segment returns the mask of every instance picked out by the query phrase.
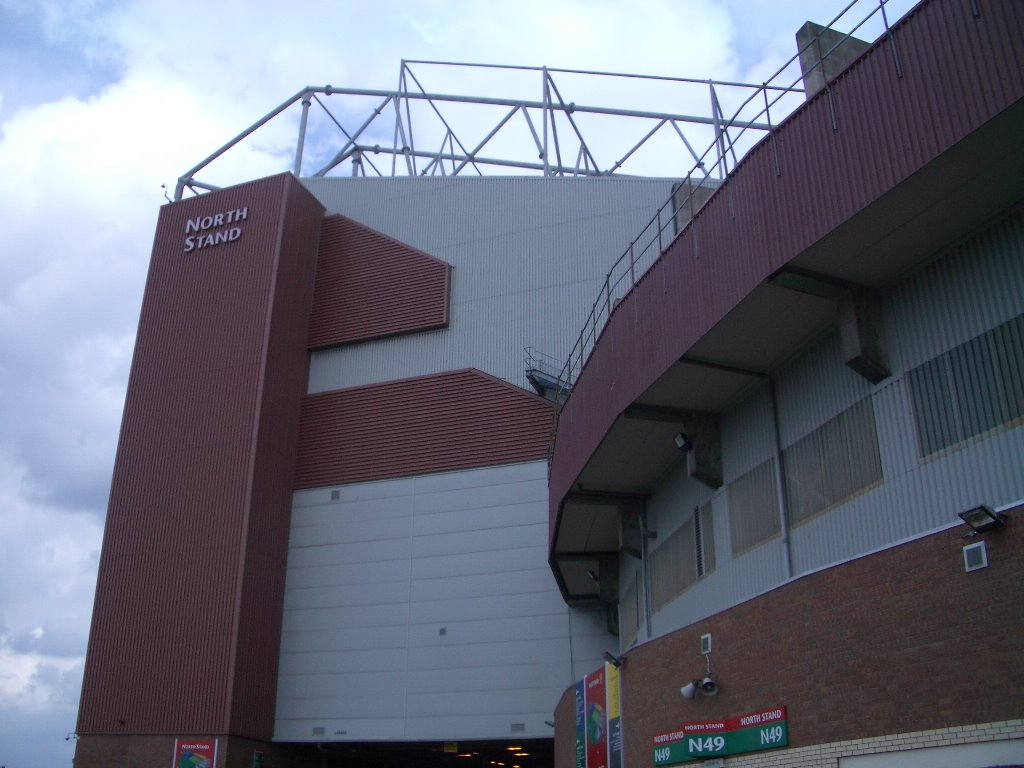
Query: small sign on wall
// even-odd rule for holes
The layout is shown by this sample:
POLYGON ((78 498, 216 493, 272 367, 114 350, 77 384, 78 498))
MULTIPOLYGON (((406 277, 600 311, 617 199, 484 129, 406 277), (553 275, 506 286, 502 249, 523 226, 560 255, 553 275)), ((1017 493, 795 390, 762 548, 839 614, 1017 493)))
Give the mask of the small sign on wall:
POLYGON ((716 721, 686 722, 676 731, 655 736, 653 754, 654 766, 668 766, 700 759, 717 758, 729 755, 784 747, 788 745, 788 728, 786 707, 778 707, 767 710, 716 721))
POLYGON ((216 765, 217 739, 191 739, 179 738, 175 740, 174 760, 171 768, 212 768, 216 765))

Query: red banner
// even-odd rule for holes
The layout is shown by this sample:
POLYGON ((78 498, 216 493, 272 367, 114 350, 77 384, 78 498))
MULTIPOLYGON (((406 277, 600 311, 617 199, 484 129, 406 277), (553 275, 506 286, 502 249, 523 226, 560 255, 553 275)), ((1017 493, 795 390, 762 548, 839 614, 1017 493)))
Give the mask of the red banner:
POLYGON ((607 768, 608 747, 607 742, 608 714, 606 710, 605 673, 603 667, 601 670, 586 676, 584 680, 585 692, 586 768, 607 768))
POLYGON ((216 761, 217 739, 176 739, 175 746, 174 760, 172 768, 214 768, 216 761))

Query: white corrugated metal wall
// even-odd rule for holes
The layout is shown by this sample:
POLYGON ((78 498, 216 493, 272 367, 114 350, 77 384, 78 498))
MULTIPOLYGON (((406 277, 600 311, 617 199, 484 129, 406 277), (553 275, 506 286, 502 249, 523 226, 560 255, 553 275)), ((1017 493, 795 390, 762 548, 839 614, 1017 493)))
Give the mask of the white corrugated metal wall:
MULTIPOLYGON (((566 608, 547 564, 547 467, 542 462, 297 492, 294 498, 277 707, 276 738, 299 741, 417 740, 550 737, 552 711, 564 689, 602 664, 601 652, 615 643, 607 633, 604 612, 566 608)), ((556 358, 567 357, 609 267, 672 192, 672 180, 503 178, 312 179, 303 182, 329 208, 453 265, 450 327, 312 353, 308 392, 320 392, 473 367, 527 389, 522 351, 527 345, 556 358)))
MULTIPOLYGON (((909 381, 913 369, 996 328, 1008 341, 990 342, 1004 378, 1015 376, 1016 392, 999 396, 1019 400, 1024 351, 1016 337, 1024 310, 1024 221, 1012 214, 989 229, 953 247, 886 292, 883 305, 888 358, 894 375, 875 387, 850 371, 840 359, 838 331, 826 336, 775 374, 782 446, 787 447, 864 398, 871 400, 884 481, 792 528, 790 533, 794 577, 836 563, 957 522, 957 513, 982 502, 996 507, 1024 498, 1024 428, 1020 414, 995 427, 965 437, 936 452, 922 456, 909 381)), ((729 540, 729 482, 772 455, 772 426, 767 384, 722 419, 723 466, 726 484, 713 495, 717 568, 653 618, 652 636, 663 635, 785 582, 785 552, 780 537, 735 558, 729 540)), ((650 525, 663 538, 689 519, 700 486, 683 478, 682 466, 656 490, 649 506, 650 525)), ((624 557, 622 580, 627 583, 638 568, 624 557)), ((977 374, 976 391, 997 374, 977 374)), ((947 406, 924 403, 920 418, 932 418, 927 409, 947 406)))
POLYGON ((451 322, 448 330, 414 334, 317 352, 311 358, 309 392, 317 392, 412 376, 473 367, 527 389, 522 350, 529 345, 559 360, 566 360, 610 267, 671 194, 672 179, 486 177, 449 179, 413 178, 307 180, 303 182, 332 213, 341 213, 453 265, 451 322))
POLYGON ((568 610, 547 567, 547 498, 545 462, 530 463, 304 491, 295 493, 285 601, 275 738, 292 741, 416 740, 551 737, 548 721, 563 690, 600 663, 600 653, 607 646, 603 617, 568 610))

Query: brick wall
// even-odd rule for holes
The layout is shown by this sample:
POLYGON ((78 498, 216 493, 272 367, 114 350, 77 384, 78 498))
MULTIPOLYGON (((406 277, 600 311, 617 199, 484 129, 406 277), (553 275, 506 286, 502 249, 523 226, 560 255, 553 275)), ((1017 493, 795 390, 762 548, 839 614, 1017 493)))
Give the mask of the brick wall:
MULTIPOLYGON (((928 734, 951 728, 1003 722, 1024 715, 1024 656, 1020 652, 1024 615, 1024 506, 1009 512, 1011 522, 1005 528, 985 535, 990 567, 966 574, 963 564, 964 526, 958 526, 795 580, 755 599, 631 650, 621 674, 626 766, 652 765, 652 737, 676 729, 681 722, 723 718, 781 705, 788 707, 790 749, 774 753, 786 755, 822 745, 846 744, 865 739, 901 739, 897 734, 928 734), (679 687, 705 671, 698 640, 703 633, 713 634, 711 665, 721 687, 718 697, 686 700, 679 694, 679 687)), ((572 696, 564 696, 555 717, 559 726, 568 719, 570 727, 556 730, 556 766, 569 768, 564 756, 570 755, 572 696)))

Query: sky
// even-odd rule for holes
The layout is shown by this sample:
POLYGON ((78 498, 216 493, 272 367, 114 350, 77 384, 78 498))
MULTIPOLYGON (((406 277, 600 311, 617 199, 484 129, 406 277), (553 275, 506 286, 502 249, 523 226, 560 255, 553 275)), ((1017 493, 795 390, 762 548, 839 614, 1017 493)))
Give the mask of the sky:
MULTIPOLYGON (((379 0, 371 4, 343 0, 174 0, 0 0, 0 766, 69 766, 108 493, 141 298, 157 215, 178 176, 306 85, 394 89, 402 60, 436 60, 610 71, 761 83, 795 52, 794 33, 807 18, 828 24, 847 0, 379 0)), ((237 182, 290 169, 294 127, 287 122, 221 165, 223 180, 237 182)), ((437 78, 430 68, 430 90, 453 93, 496 88, 502 80, 446 67, 437 78)), ((581 85, 582 98, 629 99, 640 86, 618 83, 593 92, 581 85)), ((664 111, 705 110, 681 98, 680 104, 658 107, 664 111)))

